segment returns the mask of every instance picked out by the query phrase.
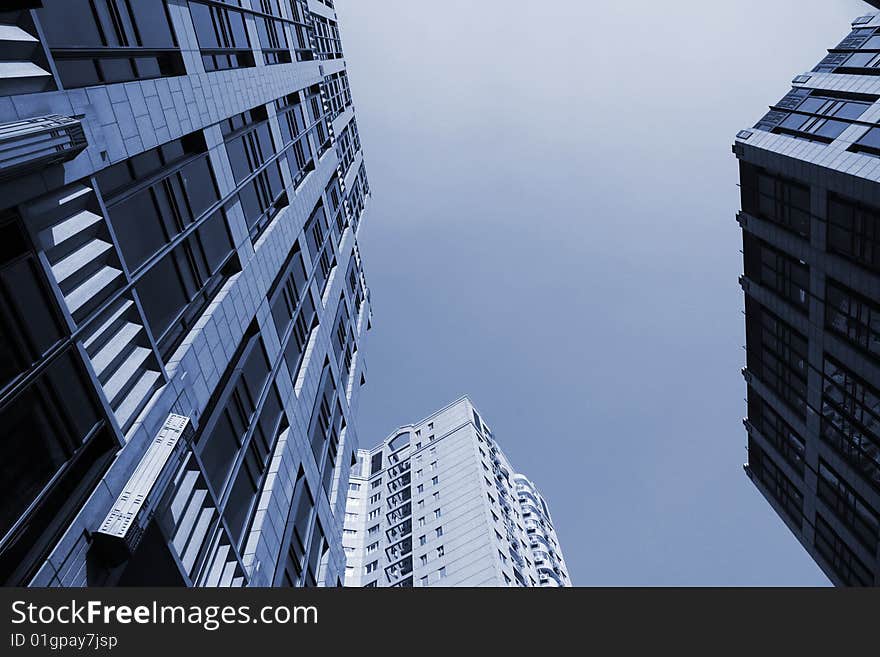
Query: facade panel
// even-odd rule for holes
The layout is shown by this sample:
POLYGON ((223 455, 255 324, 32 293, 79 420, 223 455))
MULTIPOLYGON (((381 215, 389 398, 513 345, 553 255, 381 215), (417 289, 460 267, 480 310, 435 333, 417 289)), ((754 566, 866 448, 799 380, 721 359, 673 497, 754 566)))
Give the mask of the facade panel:
POLYGON ((0 383, 0 415, 8 434, 1 463, 6 484, 0 530, 0 582, 20 585, 171 584, 217 586, 342 584, 345 562, 341 544, 343 495, 358 442, 354 418, 365 371, 363 352, 371 311, 357 237, 370 195, 334 9, 319 0, 138 0, 44 0, 42 8, 0 13, 7 62, 0 64, 0 228, 5 246, 0 267, 0 346, 5 354, 0 383), (122 540, 101 538, 100 527, 115 527, 132 489, 146 494, 135 525, 122 540), (175 416, 188 426, 168 462, 156 463, 156 445, 175 416), (155 482, 142 490, 132 474, 155 474, 155 482))

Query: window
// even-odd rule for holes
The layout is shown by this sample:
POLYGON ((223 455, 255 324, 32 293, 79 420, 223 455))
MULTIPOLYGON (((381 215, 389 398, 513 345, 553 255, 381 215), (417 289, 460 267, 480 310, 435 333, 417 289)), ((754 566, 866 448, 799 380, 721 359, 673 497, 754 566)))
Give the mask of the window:
POLYGON ((426 535, 421 535, 419 538, 419 544, 420 546, 424 546, 426 544, 427 540, 426 535))
POLYGON ((422 484, 418 484, 417 487, 417 494, 420 494, 424 492, 424 485, 422 484))
POLYGON ((806 314, 809 309, 809 267, 804 263, 771 246, 749 233, 744 233, 744 260, 746 277, 776 293, 800 312, 806 314))
POLYGON ((361 487, 359 483, 349 483, 348 488, 349 491, 359 491, 361 487))
POLYGON ((381 509, 377 508, 370 511, 369 511, 368 515, 368 519, 372 520, 379 517, 381 513, 381 509))
POLYGON ((806 411, 807 371, 807 338, 750 297, 746 298, 747 365, 749 371, 770 388, 803 417, 806 411))
POLYGON ((332 240, 330 236, 329 225, 323 203, 319 200, 304 228, 306 244, 313 263, 317 263, 314 276, 315 284, 322 299, 331 272, 336 266, 336 251, 332 240))
POLYGON ((347 72, 343 71, 325 77, 324 82, 325 88, 330 109, 330 119, 333 120, 347 108, 352 105, 352 99, 347 72))
POLYGON ((337 22, 327 18, 313 13, 312 18, 314 27, 316 48, 315 51, 318 59, 325 60, 341 58, 343 56, 338 26, 337 22))
POLYGON ((237 193, 252 242, 255 242, 279 211, 288 204, 278 159, 272 159, 276 152, 274 141, 269 127, 268 116, 265 106, 258 106, 223 121, 220 125, 233 174, 236 183, 246 183, 237 193))
POLYGON ((437 552, 437 557, 439 558, 444 556, 445 555, 445 551, 444 546, 441 545, 436 548, 437 552))
POLYGON ((444 579, 447 575, 447 571, 445 566, 438 568, 438 575, 440 579, 444 579))
POLYGON ((309 286, 299 242, 295 242, 285 263, 267 295, 273 320, 281 343, 281 348, 285 356, 285 363, 292 381, 296 382, 299 374, 308 340, 320 322, 309 286))
POLYGON ((439 501, 440 497, 440 492, 438 491, 433 493, 433 499, 435 502, 439 501))
POLYGON ((876 358, 880 358, 880 305, 866 297, 862 296, 830 278, 826 278, 825 326, 845 338, 852 344, 876 358))
POLYGON ((801 527, 803 520, 803 495, 798 488, 760 448, 750 437, 748 444, 749 464, 750 473, 764 485, 771 495, 780 505, 787 516, 797 527, 801 527))
POLYGON ((768 440, 791 466, 797 472, 802 475, 804 471, 805 445, 804 439, 774 411, 772 407, 751 388, 748 390, 748 421, 764 438, 768 440))
POLYGON ((824 519, 820 514, 816 513, 814 544, 820 554, 827 559, 834 570, 845 584, 852 586, 870 586, 874 584, 871 572, 824 519))
POLYGON ((365 573, 368 574, 374 572, 378 569, 378 562, 377 560, 366 564, 365 569, 365 573))
POLYGON ((829 194, 828 199, 827 245, 828 249, 873 271, 880 271, 880 211, 833 194, 829 194))
POLYGON ((842 478, 826 463, 820 459, 817 492, 819 498, 828 505, 831 510, 852 532, 872 554, 876 552, 877 545, 880 534, 880 518, 875 510, 842 478))
POLYGON ((419 501, 418 499, 417 508, 419 509, 423 509, 425 504, 425 503, 424 499, 420 499, 419 501))
POLYGON ((428 585, 428 577, 426 576, 424 576, 420 578, 421 586, 423 587, 427 587, 428 585))
POLYGON ((865 112, 873 101, 860 96, 844 93, 794 88, 754 127, 778 133, 791 135, 801 139, 830 143, 865 112))
POLYGON ((266 15, 255 15, 254 18, 258 33, 260 46, 266 64, 290 63, 292 59, 284 29, 284 21, 278 19, 282 18, 280 0, 259 0, 259 3, 254 3, 254 8, 265 14, 269 14, 277 18, 271 18, 266 15))
POLYGON ((282 142, 286 150, 287 162, 293 182, 294 187, 298 187, 308 174, 315 169, 315 159, 309 139, 309 133, 313 129, 311 117, 306 106, 297 92, 276 100, 276 114, 282 138, 282 142))
POLYGON ((423 516, 418 519, 418 526, 421 527, 425 525, 426 520, 424 516, 423 516))
POLYGON ((439 478, 438 476, 434 476, 432 479, 432 485, 437 485, 439 482, 439 478))
POLYGON ((322 473, 322 486, 329 499, 332 476, 335 469, 340 438, 345 426, 345 420, 338 398, 336 386, 329 361, 325 361, 308 431, 313 454, 318 468, 322 473))
POLYGON ((365 588, 373 588, 377 587, 377 580, 374 580, 369 583, 364 585, 365 588))
POLYGON ((437 538, 441 537, 443 534, 443 530, 442 526, 440 526, 435 529, 435 534, 437 538))
POLYGON ((350 167, 354 162, 357 152, 361 150, 361 144, 357 126, 356 119, 352 118, 348 125, 342 130, 337 140, 336 147, 338 158, 343 176, 347 175, 350 167))
POLYGON ((231 7, 204 4, 190 0, 189 6, 205 70, 209 72, 218 70, 250 67, 255 65, 253 54, 248 37, 244 13, 231 7))
POLYGON ((82 87, 143 79, 181 75, 185 73, 183 61, 164 0, 139 0, 135 3, 124 0, 43 0, 41 9, 36 10, 46 42, 50 49, 64 88, 82 87))
POLYGON ((438 462, 435 461, 431 462, 430 467, 431 471, 436 471, 437 469, 437 463, 438 462))
POLYGON ((229 277, 241 269, 222 209, 218 209, 219 194, 203 137, 199 131, 106 168, 96 176, 106 203, 109 221, 113 228, 125 261, 135 277, 135 288, 143 306, 148 324, 164 358, 170 356, 229 277))
POLYGON ((0 213, 0 242, 3 246, 0 256, 0 392, 9 384, 26 372, 66 336, 61 314, 46 282, 36 253, 31 247, 24 228, 17 213, 0 213))
MULTIPOLYGON (((109 429, 89 380, 75 349, 67 348, 55 357, 45 369, 15 392, 0 396, 0 424, 3 428, 2 457, 0 461, 0 487, 4 502, 0 511, 0 582, 24 586, 42 563, 48 550, 60 536, 108 466, 118 445, 109 429), (9 532, 21 518, 17 531, 9 532)), ((5 303, 11 283, 31 283, 27 256, 15 254, 23 245, 4 241, 0 257, 0 295, 5 303), (14 262, 9 261, 10 256, 21 258, 14 262)), ((45 327, 35 333, 35 344, 51 335, 51 328, 45 327)), ((33 289, 24 287, 10 296, 14 297, 33 289)), ((38 318, 39 314, 17 320, 28 321, 38 318)), ((4 237, 10 237, 7 224, 4 237)))
MULTIPOLYGON (((381 477, 371 482, 370 489, 374 489, 380 486, 382 482, 382 481, 381 477)), ((378 455, 381 457, 381 454, 378 455)))
POLYGON ((369 497, 369 503, 372 504, 378 502, 381 498, 381 492, 380 492, 373 495, 369 497))
POLYGON ((379 525, 377 524, 368 529, 367 535, 372 537, 373 536, 377 535, 379 532, 379 525))
POLYGON ((434 515, 435 519, 437 519, 441 517, 442 515, 441 509, 439 508, 438 508, 434 510, 434 515))
POLYGON ((288 517, 287 525, 291 528, 291 535, 287 553, 284 558, 284 566, 281 573, 280 585, 290 587, 303 585, 302 578, 305 567, 306 549, 306 541, 315 504, 302 467, 300 467, 294 489, 293 499, 288 517))
POLYGON ((752 215, 777 224, 797 234, 809 239, 810 233, 811 204, 809 187, 744 162, 740 162, 741 200, 743 210, 752 215))
POLYGON ((823 389, 820 430, 820 437, 832 446, 875 486, 880 486, 880 409, 880 393, 851 372, 841 364, 826 355, 823 368, 823 389))
POLYGON ((420 562, 421 566, 426 566, 428 560, 427 555, 422 555, 418 558, 420 558, 420 562))
MULTIPOLYGON (((415 477, 417 478, 421 478, 423 475, 423 471, 422 469, 418 469, 417 471, 416 469, 415 477)), ((420 492, 421 492, 421 490, 417 491, 420 492)), ((422 486, 421 484, 418 486, 422 486)))

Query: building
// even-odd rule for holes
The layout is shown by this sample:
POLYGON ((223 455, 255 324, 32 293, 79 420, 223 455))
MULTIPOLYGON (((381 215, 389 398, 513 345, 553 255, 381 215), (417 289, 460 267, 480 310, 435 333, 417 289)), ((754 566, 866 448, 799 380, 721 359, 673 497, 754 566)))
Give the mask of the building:
POLYGON ((372 450, 360 450, 350 479, 344 526, 343 543, 347 559, 345 586, 362 587, 465 586, 570 586, 571 583, 546 502, 528 478, 517 474, 497 445, 491 430, 466 396, 417 423, 400 428, 372 450))
POLYGON ((745 472, 835 585, 879 585, 878 540, 880 536, 880 127, 880 15, 872 14, 855 18, 851 32, 810 71, 794 77, 791 88, 753 128, 738 132, 733 149, 739 160, 742 210, 737 217, 743 232, 746 350, 748 461, 745 472))
POLYGON ((342 516, 351 463, 358 445, 353 421, 365 372, 363 345, 371 314, 357 239, 369 193, 337 21, 332 0, 27 0, 5 3, 0 18, 0 229, 3 243, 0 265, 0 423, 4 434, 0 470, 0 581, 6 585, 167 584, 192 586, 337 585, 343 580, 342 516))

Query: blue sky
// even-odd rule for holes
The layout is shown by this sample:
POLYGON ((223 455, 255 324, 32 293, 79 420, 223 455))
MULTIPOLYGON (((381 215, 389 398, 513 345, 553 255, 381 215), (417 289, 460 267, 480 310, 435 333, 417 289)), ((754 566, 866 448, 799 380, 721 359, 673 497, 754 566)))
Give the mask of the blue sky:
POLYGON ((361 444, 373 445, 399 425, 418 420, 466 392, 481 409, 512 462, 539 485, 548 499, 575 585, 828 585, 827 580, 745 476, 743 314, 736 160, 730 151, 733 137, 787 92, 793 76, 809 69, 848 32, 851 19, 871 8, 858 0, 742 0, 725 4, 693 0, 612 2, 495 0, 336 0, 363 145, 374 198, 360 240, 375 313, 367 351, 368 381, 360 407, 361 444))

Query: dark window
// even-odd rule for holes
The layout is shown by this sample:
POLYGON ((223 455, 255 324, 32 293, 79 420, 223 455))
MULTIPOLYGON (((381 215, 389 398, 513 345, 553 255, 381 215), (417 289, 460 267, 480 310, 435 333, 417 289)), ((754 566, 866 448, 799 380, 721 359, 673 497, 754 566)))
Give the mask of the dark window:
POLYGON ((272 159, 276 152, 268 121, 268 115, 264 106, 259 106, 223 121, 221 126, 231 166, 236 183, 247 182, 238 194, 251 238, 254 243, 282 207, 288 205, 278 159, 272 159))
POLYGON ((305 105, 301 102, 298 94, 294 93, 276 100, 276 113, 294 187, 298 186, 310 171, 315 169, 314 158, 308 134, 312 127, 305 105))
POLYGON ((844 583, 850 586, 872 586, 873 578, 870 571, 824 519, 817 513, 816 518, 814 544, 818 551, 829 563, 844 583))
POLYGON ((48 353, 66 334, 56 303, 49 290, 35 252, 31 247, 17 214, 0 212, 0 391, 48 353))
POLYGON ((144 273, 134 285, 144 309, 145 317, 164 359, 173 352, 229 277, 240 270, 240 265, 232 243, 223 210, 218 210, 200 224, 198 228, 144 273))
POLYGON ((313 262, 317 261, 314 279, 321 298, 323 298, 325 289, 331 273, 336 264, 335 246, 330 237, 330 225, 322 202, 319 202, 305 225, 304 232, 306 239, 306 245, 313 262))
POLYGON ((750 297, 746 298, 747 363, 749 371, 766 385, 803 417, 806 409, 807 375, 807 338, 750 297))
POLYGON ((322 558, 329 548, 320 521, 316 520, 314 529, 312 535, 305 578, 304 582, 304 586, 311 587, 317 586, 319 574, 319 569, 322 558))
POLYGON ((808 186, 795 182, 741 161, 740 165, 741 177, 741 197, 742 207, 745 212, 774 223, 804 237, 809 238, 811 212, 810 191, 808 186))
POLYGON ((826 356, 823 369, 823 384, 821 438, 830 444, 875 486, 880 486, 880 393, 850 372, 841 364, 826 356))
POLYGON ((880 357, 880 305, 829 278, 826 282, 825 318, 827 327, 874 357, 880 357))
POLYGON ((300 586, 303 572, 306 553, 306 542, 311 519, 313 515, 314 505, 314 499, 305 477, 304 470, 300 468, 294 488, 293 498, 287 522, 291 536, 281 575, 281 585, 291 587, 300 586))
POLYGON ((251 438, 230 490, 229 496, 224 505, 224 511, 228 526, 234 540, 243 550, 247 535, 247 531, 253 519, 258 495, 264 484, 271 455, 280 434, 287 426, 286 418, 282 409, 280 397, 274 384, 272 384, 256 422, 251 424, 251 438))
POLYGON ((292 20, 291 29, 292 37, 293 41, 292 46, 298 61, 310 61, 316 59, 312 48, 312 39, 314 31, 312 26, 309 21, 310 13, 307 0, 291 0, 289 5, 292 20))
POLYGON ((776 293, 802 313, 807 313, 809 308, 809 268, 806 264, 771 246, 749 233, 744 232, 744 264, 746 277, 776 293))
POLYGON ((820 91, 813 91, 803 88, 796 88, 784 97, 755 127, 770 130, 776 133, 788 134, 802 139, 830 143, 869 108, 873 101, 849 94, 820 91))
POLYGON ((308 432, 310 442, 318 469, 322 474, 322 482, 325 493, 329 496, 329 488, 335 465, 340 436, 345 424, 340 405, 337 398, 337 388, 329 362, 325 362, 319 385, 318 392, 311 416, 308 432))
POLYGON ((352 99, 348 77, 346 71, 342 71, 326 77, 324 81, 326 94, 330 111, 330 120, 334 119, 348 107, 352 105, 352 99))
POLYGON ((255 65, 253 54, 249 41, 243 12, 229 7, 222 7, 215 4, 209 5, 190 1, 189 6, 206 71, 250 67, 255 65))
POLYGON ((829 194, 828 201, 827 243, 828 249, 875 271, 880 271, 880 214, 877 210, 833 194, 829 194))
POLYGON ((877 545, 880 534, 880 517, 848 483, 843 479, 826 463, 820 460, 817 488, 818 497, 827 504, 832 511, 853 533, 865 546, 872 554, 876 552, 877 545))
POLYGON ((98 174, 98 184, 106 202, 110 221, 129 269, 134 272, 199 218, 220 199, 213 172, 200 131, 138 155, 106 169, 98 174))
POLYGON ((343 55, 338 25, 335 21, 316 14, 312 14, 316 42, 315 52, 320 60, 324 60, 341 58, 343 55))
POLYGON ((337 152, 340 162, 340 166, 344 177, 353 163, 357 152, 361 149, 360 139, 357 127, 356 121, 353 117, 350 122, 342 131, 336 145, 337 152))
POLYGON ((297 241, 292 249, 284 266, 269 292, 268 299, 273 319, 279 338, 287 367, 292 381, 296 382, 303 358, 306 345, 313 331, 318 325, 318 316, 309 287, 301 251, 297 241))
POLYGON ((185 74, 184 65, 170 21, 165 0, 43 0, 42 7, 37 13, 63 85, 69 88, 185 74))
POLYGON ((748 395, 748 418, 751 425, 766 439, 775 447, 778 452, 792 467, 795 471, 802 475, 804 471, 805 441, 798 433, 775 412, 771 406, 756 393, 753 389, 749 388, 748 395))
POLYGON ((372 455, 371 461, 371 465, 370 476, 374 475, 382 469, 382 452, 380 451, 372 455))
POLYGON ((74 348, 69 348, 60 355, 34 380, 21 391, 0 401, 0 425, 3 429, 3 453, 0 459, 0 546, 0 581, 10 584, 24 585, 41 563, 46 553, 65 529, 108 465, 116 444, 103 416, 95 393, 74 348))
POLYGON ((237 354, 230 363, 224 376, 225 383, 204 426, 204 430, 197 442, 197 448, 208 480, 219 498, 225 489, 233 465, 238 457, 240 449, 247 444, 252 425, 259 426, 255 422, 259 408, 261 394, 269 379, 270 366, 258 332, 250 332, 244 338, 237 354))
POLYGON ((749 439, 748 449, 750 471, 764 486, 773 498, 778 502, 789 519, 798 527, 802 526, 803 518, 803 495, 798 488, 782 471, 760 448, 755 442, 749 439))
POLYGON ((315 155, 319 160, 331 146, 331 140, 327 117, 324 110, 324 101, 321 94, 320 85, 314 85, 303 91, 303 105, 305 106, 307 114, 307 122, 312 126, 311 133, 314 145, 317 150, 315 155))
POLYGON ((351 216, 352 226, 356 230, 360 219, 365 208, 365 199, 369 194, 369 184, 366 175, 365 165, 362 163, 359 169, 358 174, 348 195, 348 202, 351 216))
POLYGON ((290 63, 292 59, 285 33, 283 21, 279 20, 282 16, 280 5, 280 0, 260 0, 255 5, 255 9, 275 17, 271 18, 266 15, 255 15, 255 21, 259 36, 260 45, 266 64, 290 63))

